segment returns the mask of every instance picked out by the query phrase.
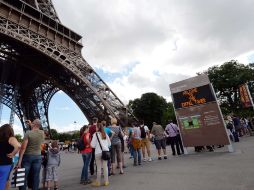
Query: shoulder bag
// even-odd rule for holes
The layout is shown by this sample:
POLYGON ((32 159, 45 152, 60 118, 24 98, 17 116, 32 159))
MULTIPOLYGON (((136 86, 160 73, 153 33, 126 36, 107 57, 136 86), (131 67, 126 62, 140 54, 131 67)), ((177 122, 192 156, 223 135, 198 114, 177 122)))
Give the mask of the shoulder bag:
POLYGON ((102 157, 101 155, 102 160, 109 160, 110 158, 110 152, 108 151, 104 151, 102 148, 101 143, 98 137, 98 133, 96 133, 96 136, 99 143, 100 147, 102 151, 102 157))

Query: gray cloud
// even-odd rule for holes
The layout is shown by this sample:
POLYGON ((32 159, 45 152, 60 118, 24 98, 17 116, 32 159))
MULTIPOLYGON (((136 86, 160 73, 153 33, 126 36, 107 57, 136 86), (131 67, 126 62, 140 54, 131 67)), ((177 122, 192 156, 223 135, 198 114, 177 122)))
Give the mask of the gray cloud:
POLYGON ((133 66, 127 76, 123 76, 112 82, 113 88, 115 87, 119 94, 124 94, 122 99, 128 99, 126 93, 120 92, 120 87, 125 85, 123 89, 130 88, 136 89, 140 93, 146 90, 154 90, 162 95, 168 94, 168 84, 187 77, 192 76, 198 71, 202 71, 212 65, 224 62, 254 51, 253 45, 254 37, 254 28, 252 25, 254 17, 254 1, 250 0, 233 1, 229 0, 217 0, 211 1, 195 0, 159 0, 155 1, 147 0, 127 0, 123 1, 117 0, 109 0, 105 1, 93 0, 64 0, 58 1, 54 0, 55 6, 63 23, 84 36, 83 42, 84 46, 83 55, 92 67, 102 68, 106 72, 122 72, 127 69, 130 63, 138 62, 140 64, 133 66), (159 75, 154 75, 154 70, 158 71, 159 75))

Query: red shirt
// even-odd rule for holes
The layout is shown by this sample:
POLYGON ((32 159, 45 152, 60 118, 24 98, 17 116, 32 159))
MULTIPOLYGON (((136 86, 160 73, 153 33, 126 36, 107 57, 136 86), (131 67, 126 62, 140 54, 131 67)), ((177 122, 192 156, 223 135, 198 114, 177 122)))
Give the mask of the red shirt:
POLYGON ((89 132, 87 133, 83 136, 84 143, 86 146, 86 148, 80 152, 82 153, 80 154, 84 153, 88 153, 92 152, 92 149, 90 145, 91 139, 90 133, 89 132), (87 142, 87 137, 89 139, 87 142))
POLYGON ((91 127, 90 125, 89 132, 92 138, 93 136, 93 135, 96 131, 96 124, 93 124, 91 127))

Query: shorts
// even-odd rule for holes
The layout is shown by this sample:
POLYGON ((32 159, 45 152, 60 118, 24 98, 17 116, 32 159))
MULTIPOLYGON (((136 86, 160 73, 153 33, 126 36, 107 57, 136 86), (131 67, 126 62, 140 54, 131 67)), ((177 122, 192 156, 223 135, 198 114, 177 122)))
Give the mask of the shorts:
POLYGON ((155 145, 157 150, 160 150, 162 147, 162 149, 166 149, 166 141, 164 137, 163 139, 159 140, 155 140, 155 145))
POLYGON ((57 168, 59 167, 55 166, 49 166, 48 168, 47 166, 46 177, 46 181, 58 181, 58 175, 57 168))

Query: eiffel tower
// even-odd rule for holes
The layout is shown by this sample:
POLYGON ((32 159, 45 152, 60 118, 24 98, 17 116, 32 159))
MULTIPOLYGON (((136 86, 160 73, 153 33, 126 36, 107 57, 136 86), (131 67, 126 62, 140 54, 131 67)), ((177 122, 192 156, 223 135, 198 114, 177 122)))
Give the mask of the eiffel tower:
POLYGON ((95 71, 85 60, 81 54, 82 45, 81 42, 81 36, 62 24, 55 10, 51 0, 0 0, 0 104, 3 104, 10 108, 20 119, 24 131, 28 130, 25 124, 26 119, 41 118, 43 129, 49 131, 50 127, 48 116, 48 110, 50 101, 54 94, 60 90, 66 93, 78 106, 89 121, 94 117, 101 119, 108 119, 110 116, 118 119, 122 125, 126 125, 128 121, 136 119, 121 101, 95 71))

